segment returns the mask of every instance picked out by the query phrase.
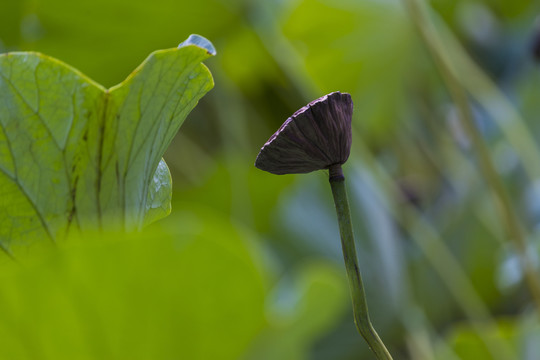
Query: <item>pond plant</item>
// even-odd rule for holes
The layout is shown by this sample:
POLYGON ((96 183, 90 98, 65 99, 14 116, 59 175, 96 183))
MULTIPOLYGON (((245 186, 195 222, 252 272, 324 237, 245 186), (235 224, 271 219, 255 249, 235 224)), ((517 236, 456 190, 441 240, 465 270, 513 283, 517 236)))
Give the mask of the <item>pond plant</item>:
POLYGON ((328 170, 330 183, 337 215, 346 270, 348 276, 356 327, 378 359, 393 359, 371 323, 362 280, 357 258, 352 228, 351 219, 342 166, 348 159, 352 140, 351 126, 353 107, 351 96, 347 93, 333 92, 311 102, 297 111, 283 123, 264 145, 257 157, 255 164, 257 168, 277 175, 307 173, 319 170, 328 170))
POLYGON ((192 35, 176 48, 155 51, 121 83, 108 89, 93 81, 75 69, 53 58, 34 52, 13 52, 0 55, 0 186, 2 193, 0 204, 0 248, 4 254, 14 258, 29 245, 43 240, 54 243, 63 240, 71 234, 112 227, 122 231, 140 230, 146 225, 169 214, 172 190, 171 175, 162 156, 187 116, 206 92, 214 86, 209 69, 201 62, 216 53, 213 45, 206 39, 198 35, 192 35))

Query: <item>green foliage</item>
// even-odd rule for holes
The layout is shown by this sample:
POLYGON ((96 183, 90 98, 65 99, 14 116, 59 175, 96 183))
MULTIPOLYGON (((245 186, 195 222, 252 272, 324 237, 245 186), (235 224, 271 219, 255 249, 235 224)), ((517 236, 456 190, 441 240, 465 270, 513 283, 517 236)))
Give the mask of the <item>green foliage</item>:
MULTIPOLYGON (((292 279, 287 277, 279 283, 269 297, 270 302, 267 307, 268 317, 268 327, 256 341, 250 359, 271 360, 275 359, 290 360, 308 359, 313 343, 321 337, 325 329, 336 325, 348 308, 349 297, 347 284, 341 270, 323 261, 312 261, 298 266, 292 279)), ((353 321, 347 314, 351 322, 353 321)))
MULTIPOLYGON (((350 307, 349 299, 325 284, 322 291, 306 291, 315 281, 313 276, 300 276, 305 266, 336 274, 344 275, 333 206, 324 174, 276 177, 259 172, 251 166, 262 144, 297 107, 332 90, 351 92, 355 105, 353 147, 346 171, 360 259, 374 324, 399 359, 430 360, 468 358, 536 360, 540 351, 536 314, 525 311, 531 307, 513 250, 502 245, 505 238, 490 191, 479 174, 475 156, 457 118, 455 108, 402 0, 297 0, 293 1, 209 0, 97 0, 89 2, 66 0, 0 0, 0 51, 38 51, 64 60, 107 87, 122 81, 151 50, 168 47, 192 32, 206 34, 220 50, 220 55, 205 61, 216 80, 217 88, 201 100, 164 157, 174 180, 173 215, 151 225, 153 229, 165 220, 174 226, 195 228, 211 234, 206 227, 241 224, 242 231, 257 232, 258 255, 251 259, 259 265, 266 291, 256 300, 266 308, 261 326, 250 328, 256 342, 237 344, 249 352, 242 358, 261 359, 270 354, 317 360, 370 358, 369 352, 355 332, 351 317, 341 311, 350 307), (494 341, 518 350, 514 357, 490 350, 494 341), (313 329, 299 329, 310 316, 318 317, 313 329), (305 303, 319 303, 309 315, 302 313, 305 303), (191 214, 194 202, 212 209, 191 214), (507 325, 527 317, 534 326, 507 325), (325 313, 335 316, 320 322, 325 313), (301 301, 308 292, 313 300, 301 301), (204 221, 207 215, 220 221, 204 221), (500 326, 511 332, 493 330, 500 326)), ((437 25, 432 34, 441 33, 442 42, 467 89, 478 123, 533 249, 540 245, 539 164, 535 145, 539 137, 540 72, 530 57, 530 46, 540 2, 528 0, 422 0, 437 25)), ((226 272, 225 263, 206 263, 208 271, 226 272)), ((163 211, 160 204, 148 213, 146 222, 163 211)), ((27 242, 37 243, 48 245, 46 238, 28 237, 27 242)), ((193 319, 202 316, 203 307, 191 307, 193 319)), ((231 233, 224 231, 219 242, 227 242, 231 233)), ((8 190, 1 187, 0 204, 8 190)), ((151 247, 157 241, 151 236, 146 243, 151 247)), ((15 253, 22 259, 23 244, 15 253)), ((221 284, 235 283, 232 276, 221 284)), ((24 332, 15 339, 24 343, 24 332)), ((95 298, 104 296, 97 288, 95 298)), ((230 324, 236 320, 220 318, 230 324)))
POLYGON ((322 94, 342 88, 354 94, 355 112, 355 119, 360 119, 358 125, 366 134, 366 139, 377 138, 382 141, 395 126, 402 113, 410 106, 402 97, 403 87, 417 68, 413 55, 418 51, 414 31, 401 4, 392 1, 380 2, 335 0, 303 0, 284 21, 284 32, 299 51, 306 52, 306 66, 310 77, 320 89, 322 94), (319 19, 318 14, 325 14, 324 19, 319 19))
POLYGON ((519 323, 510 318, 499 320, 492 325, 468 324, 456 324, 448 333, 445 340, 444 346, 440 346, 437 350, 437 360, 454 359, 456 355, 460 359, 465 360, 498 358, 493 351, 498 351, 502 354, 509 354, 505 358, 512 355, 512 358, 524 358, 518 355, 519 343, 518 339, 519 333, 519 323), (449 356, 445 346, 449 346, 453 354, 449 356))
POLYGON ((161 157, 188 114, 204 94, 212 88, 213 82, 210 71, 200 62, 215 53, 212 45, 204 38, 192 36, 178 48, 154 52, 122 83, 108 90, 93 82, 77 71, 58 61, 37 53, 10 53, 0 56, 0 184, 3 194, 0 204, 0 241, 5 251, 14 254, 18 245, 47 239, 54 242, 65 237, 72 228, 82 231, 104 226, 116 226, 120 221, 120 228, 127 230, 140 229, 143 224, 164 216, 170 211, 171 181, 168 169, 161 157))
POLYGON ((118 234, 87 236, 71 241, 59 249, 26 260, 25 267, 13 262, 3 263, 0 274, 0 336, 3 340, 0 349, 0 359, 28 359, 237 359, 264 324, 263 300, 266 286, 260 267, 260 250, 254 247, 250 237, 229 222, 207 210, 193 210, 188 213, 173 215, 169 225, 162 224, 140 234, 129 236, 118 234))
POLYGON ((292 277, 284 276, 274 285, 268 275, 268 265, 259 238, 241 226, 235 225, 216 211, 193 203, 176 203, 176 208, 186 208, 136 234, 109 233, 93 234, 72 238, 58 248, 47 247, 45 251, 35 252, 21 260, 24 264, 7 261, 0 263, 0 307, 0 335, 4 340, 0 349, 0 358, 17 360, 28 359, 201 359, 297 359, 308 358, 311 346, 322 336, 326 328, 337 323, 348 306, 347 282, 340 269, 324 260, 302 264, 292 271, 292 277))

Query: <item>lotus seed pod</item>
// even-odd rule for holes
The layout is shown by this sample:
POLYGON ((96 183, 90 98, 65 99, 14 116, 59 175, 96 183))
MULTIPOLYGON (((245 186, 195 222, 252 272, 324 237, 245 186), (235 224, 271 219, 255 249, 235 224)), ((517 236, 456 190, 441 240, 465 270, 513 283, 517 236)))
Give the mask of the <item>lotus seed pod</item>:
POLYGON ((352 138, 351 129, 353 106, 351 97, 348 93, 333 92, 309 103, 297 111, 283 123, 281 127, 270 138, 263 146, 256 159, 255 166, 260 169, 278 175, 286 174, 305 173, 328 168, 345 163, 349 156, 352 138))

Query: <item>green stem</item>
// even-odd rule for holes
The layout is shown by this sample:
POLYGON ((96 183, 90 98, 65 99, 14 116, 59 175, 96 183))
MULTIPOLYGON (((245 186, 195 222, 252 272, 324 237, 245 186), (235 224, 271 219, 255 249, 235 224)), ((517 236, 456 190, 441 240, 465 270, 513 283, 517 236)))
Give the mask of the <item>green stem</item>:
POLYGON ((492 191, 499 214, 505 226, 509 239, 516 247, 525 276, 525 280, 538 309, 540 309, 540 278, 527 252, 527 240, 518 218, 513 209, 512 204, 501 179, 498 174, 492 161, 489 150, 474 122, 474 118, 470 107, 466 92, 461 83, 455 70, 445 54, 444 48, 439 42, 436 29, 430 21, 425 9, 418 0, 404 0, 422 38, 431 54, 437 67, 456 106, 463 125, 471 139, 473 147, 478 157, 479 168, 488 186, 492 191))
POLYGON ((340 166, 330 168, 330 182, 338 219, 343 252, 352 300, 355 324, 359 332, 366 341, 378 360, 392 360, 392 357, 388 351, 372 325, 369 316, 366 298, 357 259, 348 201, 343 174, 340 166))

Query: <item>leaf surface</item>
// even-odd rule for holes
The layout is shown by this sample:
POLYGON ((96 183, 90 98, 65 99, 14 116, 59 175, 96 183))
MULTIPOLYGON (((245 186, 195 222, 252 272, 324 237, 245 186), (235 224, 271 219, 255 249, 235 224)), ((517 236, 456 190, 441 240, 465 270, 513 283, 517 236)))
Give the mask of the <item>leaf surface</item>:
POLYGON ((59 61, 38 53, 11 53, 0 55, 0 244, 7 253, 13 253, 18 246, 48 239, 54 242, 65 237, 73 229, 84 230, 111 224, 126 230, 140 229, 144 224, 166 215, 170 210, 171 182, 168 168, 161 158, 182 123, 201 97, 213 87, 211 72, 200 62, 216 53, 209 41, 195 34, 177 48, 157 51, 153 53, 122 83, 108 90, 89 79, 76 70, 59 61))
POLYGON ((242 354, 265 323, 264 298, 267 285, 260 263, 261 251, 251 243, 256 237, 231 224, 228 218, 209 210, 197 208, 195 203, 188 213, 178 213, 137 234, 107 233, 82 239, 71 239, 69 246, 59 245, 54 251, 40 252, 31 262, 24 258, 25 266, 10 261, 0 266, 0 305, 4 311, 0 312, 0 358, 12 360, 35 359, 45 360, 82 359, 117 360, 179 359, 200 360, 212 359, 229 360, 240 359, 242 354))

